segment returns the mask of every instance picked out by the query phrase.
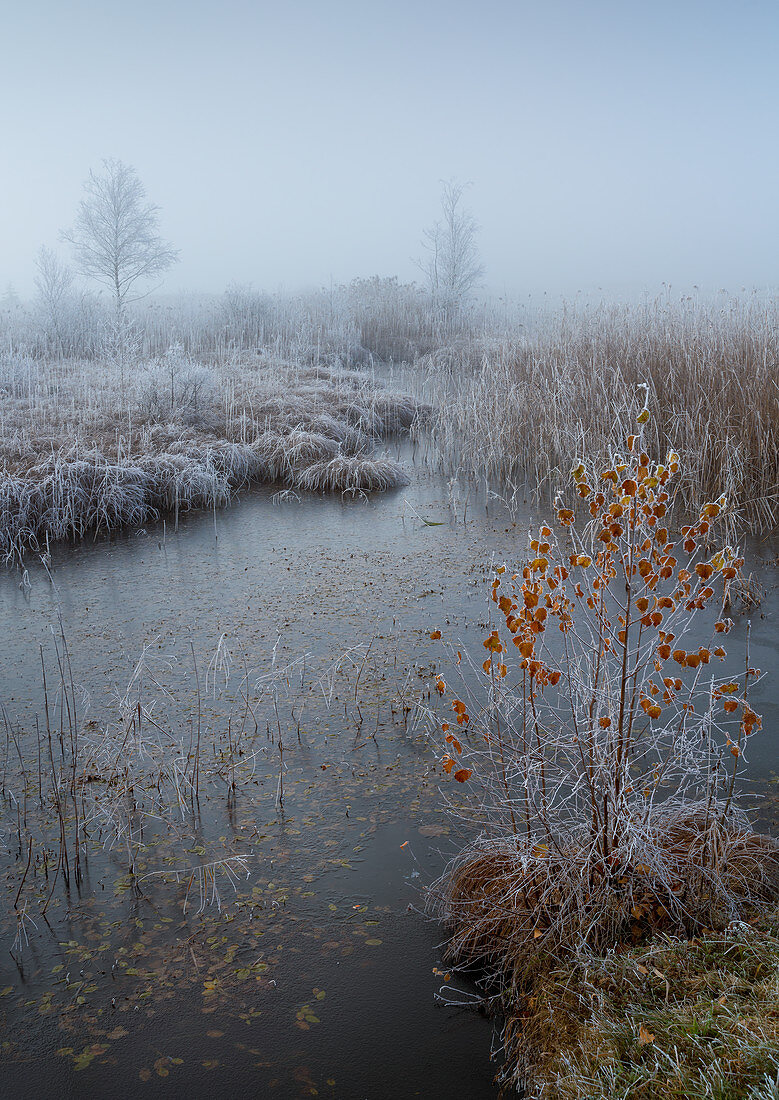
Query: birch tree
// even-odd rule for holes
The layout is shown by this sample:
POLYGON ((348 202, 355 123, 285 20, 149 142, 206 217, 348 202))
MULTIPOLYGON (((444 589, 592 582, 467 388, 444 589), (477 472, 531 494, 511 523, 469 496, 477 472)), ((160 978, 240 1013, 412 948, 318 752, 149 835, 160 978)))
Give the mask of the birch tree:
POLYGON ((423 233, 423 246, 428 254, 418 262, 427 279, 434 306, 448 316, 458 311, 465 303, 484 273, 476 242, 478 224, 471 212, 462 207, 461 202, 466 185, 453 181, 442 183, 441 204, 442 218, 423 233))
POLYGON ((158 233, 159 207, 146 201, 146 192, 134 168, 114 159, 103 160, 103 174, 90 173, 73 227, 63 233, 63 239, 71 244, 76 265, 81 274, 109 288, 114 302, 117 345, 123 361, 127 324, 126 305, 146 295, 141 290, 142 285, 165 272, 178 258, 178 254, 158 233))
POLYGON ((45 321, 49 343, 60 355, 64 349, 64 334, 65 316, 70 300, 73 281, 73 272, 49 247, 41 246, 35 260, 37 272, 35 284, 41 309, 45 321))

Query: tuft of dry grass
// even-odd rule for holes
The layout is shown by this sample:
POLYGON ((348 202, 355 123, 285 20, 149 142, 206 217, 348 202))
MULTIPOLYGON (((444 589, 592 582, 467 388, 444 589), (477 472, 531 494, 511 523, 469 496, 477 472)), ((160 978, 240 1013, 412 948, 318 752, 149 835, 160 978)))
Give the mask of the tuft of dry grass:
POLYGON ((771 905, 779 895, 779 844, 771 838, 736 828, 717 836, 717 866, 712 866, 711 841, 697 816, 671 816, 662 842, 675 869, 677 892, 670 905, 665 883, 631 869, 616 869, 612 881, 574 880, 577 866, 584 872, 585 861, 506 849, 467 852, 448 881, 445 907, 450 929, 449 954, 461 964, 480 967, 487 990, 494 990, 504 1018, 502 1041, 505 1057, 500 1077, 503 1087, 540 1100, 612 1100, 616 1097, 758 1099, 752 1091, 777 1064, 779 1048, 779 915, 771 905))
POLYGON ((632 864, 619 863, 609 867, 593 866, 586 836, 580 851, 574 848, 557 851, 515 837, 500 846, 483 842, 465 850, 439 883, 437 900, 450 932, 448 951, 452 958, 485 965, 515 985, 556 959, 586 948, 599 951, 617 942, 640 938, 653 929, 669 928, 679 932, 719 926, 751 907, 779 897, 779 842, 751 831, 743 820, 726 826, 701 810, 670 806, 666 814, 658 814, 653 824, 654 834, 632 864))
POLYGON ((388 458, 367 458, 363 456, 341 454, 331 459, 313 463, 301 472, 297 478, 296 485, 303 489, 321 492, 362 493, 387 490, 408 484, 408 477, 400 464, 388 458))

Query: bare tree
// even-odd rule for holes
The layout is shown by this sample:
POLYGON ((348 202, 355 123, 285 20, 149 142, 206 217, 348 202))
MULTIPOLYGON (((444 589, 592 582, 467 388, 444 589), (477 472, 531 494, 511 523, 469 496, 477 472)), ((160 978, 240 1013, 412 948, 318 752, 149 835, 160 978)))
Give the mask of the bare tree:
POLYGON ((49 342, 60 354, 63 350, 65 313, 68 306, 73 280, 73 271, 50 249, 42 245, 36 257, 35 263, 38 273, 34 279, 46 325, 49 342))
POLYGON ((163 273, 178 259, 178 253, 158 235, 158 207, 146 201, 145 190, 134 168, 114 159, 103 160, 103 174, 91 172, 85 184, 85 197, 81 200, 74 226, 61 235, 72 245, 77 266, 82 274, 109 287, 114 298, 118 346, 123 359, 126 334, 126 305, 145 295, 137 293, 140 284, 163 273))
POLYGON ((484 273, 475 238, 479 227, 472 214, 461 207, 461 201, 466 185, 451 180, 442 184, 441 203, 442 219, 423 232, 423 245, 429 254, 417 263, 426 276, 434 305, 448 315, 461 308, 484 273))

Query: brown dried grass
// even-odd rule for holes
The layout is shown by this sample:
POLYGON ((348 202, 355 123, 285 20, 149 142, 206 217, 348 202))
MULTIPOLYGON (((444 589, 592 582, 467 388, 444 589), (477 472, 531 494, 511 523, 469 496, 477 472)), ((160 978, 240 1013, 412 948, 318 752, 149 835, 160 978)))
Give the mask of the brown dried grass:
POLYGON ((435 896, 450 933, 449 956, 464 963, 485 965, 504 984, 523 983, 538 970, 583 948, 602 950, 624 940, 635 940, 661 928, 690 933, 705 927, 718 927, 754 906, 779 898, 779 843, 773 838, 752 832, 742 821, 723 826, 720 819, 706 818, 698 808, 659 817, 653 843, 652 866, 623 861, 607 867, 593 857, 591 844, 555 851, 537 846, 523 850, 520 841, 467 850, 439 883, 435 896))
POLYGON ((444 461, 469 473, 501 484, 526 482, 553 492, 580 458, 602 459, 621 444, 620 423, 633 420, 643 405, 646 384, 653 418, 644 442, 650 453, 665 454, 670 447, 680 454, 685 475, 679 494, 690 508, 725 493, 749 530, 763 532, 779 522, 779 302, 747 299, 718 306, 691 301, 642 307, 616 306, 580 311, 569 309, 554 317, 533 319, 521 333, 501 340, 474 340, 458 353, 453 350, 424 360, 435 383, 437 413, 434 434, 444 461))

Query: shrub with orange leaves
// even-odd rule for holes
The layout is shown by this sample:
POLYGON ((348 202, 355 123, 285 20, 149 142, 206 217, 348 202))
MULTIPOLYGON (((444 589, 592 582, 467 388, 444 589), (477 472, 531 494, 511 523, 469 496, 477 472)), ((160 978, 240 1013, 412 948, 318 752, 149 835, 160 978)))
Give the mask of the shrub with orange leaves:
POLYGON ((468 819, 480 823, 480 836, 454 862, 436 888, 442 916, 452 928, 451 954, 469 959, 488 959, 513 980, 527 968, 584 942, 600 946, 653 926, 712 926, 777 888, 779 872, 776 843, 753 835, 734 798, 737 772, 762 722, 749 705, 749 688, 760 672, 748 663, 739 675, 716 673, 727 652, 713 640, 732 629, 723 609, 744 561, 739 551, 726 544, 711 552, 728 502, 723 498, 703 504, 693 521, 675 528, 671 511, 681 458, 671 451, 661 463, 645 453, 642 436, 648 412, 606 469, 594 469, 582 460, 571 473, 587 522, 574 522, 573 510, 556 501, 556 523, 542 526, 531 538, 527 560, 513 572, 499 568, 490 589, 498 623, 485 638, 480 659, 458 667, 462 689, 454 700, 447 685, 441 704, 455 713, 461 731, 454 747, 447 736, 445 771, 462 781, 468 819))

